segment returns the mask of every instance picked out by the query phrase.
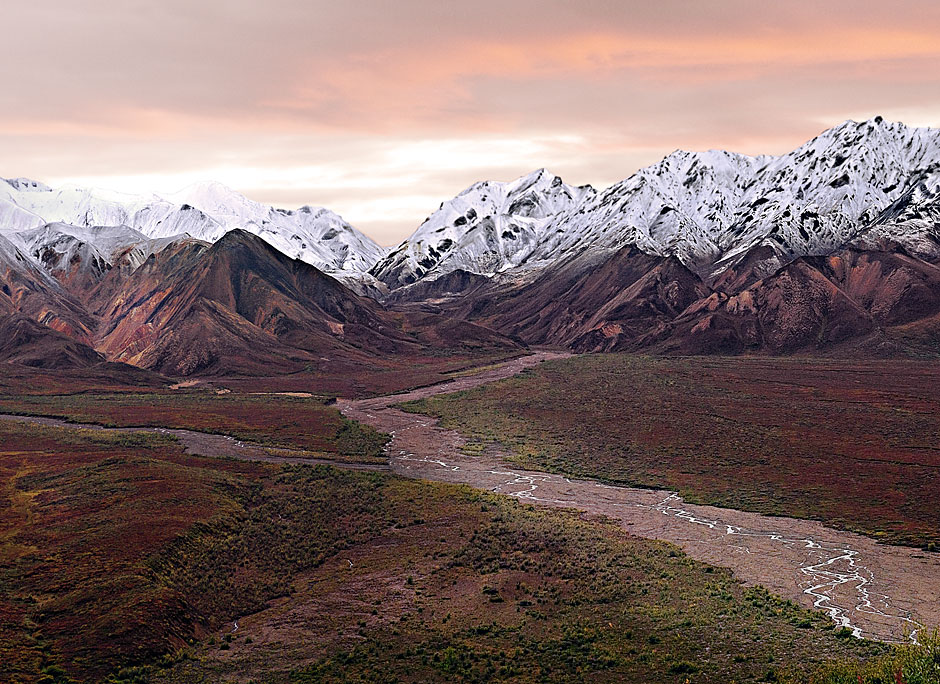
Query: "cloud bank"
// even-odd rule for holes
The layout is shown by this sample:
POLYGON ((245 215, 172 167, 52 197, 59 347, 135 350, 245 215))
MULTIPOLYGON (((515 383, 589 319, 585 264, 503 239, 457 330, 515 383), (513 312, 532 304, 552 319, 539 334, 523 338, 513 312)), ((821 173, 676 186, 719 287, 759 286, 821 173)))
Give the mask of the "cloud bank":
POLYGON ((12 5, 3 11, 8 32, 0 48, 6 86, 0 93, 1 175, 26 175, 54 184, 74 182, 130 191, 174 190, 196 180, 217 179, 258 200, 286 207, 315 204, 329 207, 385 245, 401 240, 444 200, 479 179, 510 179, 544 166, 573 184, 609 185, 675 149, 723 148, 751 154, 784 152, 841 120, 881 115, 915 125, 940 125, 940 6, 934 2, 719 2, 487 1, 463 4, 419 1, 338 3, 305 0, 166 2, 73 0, 12 5))

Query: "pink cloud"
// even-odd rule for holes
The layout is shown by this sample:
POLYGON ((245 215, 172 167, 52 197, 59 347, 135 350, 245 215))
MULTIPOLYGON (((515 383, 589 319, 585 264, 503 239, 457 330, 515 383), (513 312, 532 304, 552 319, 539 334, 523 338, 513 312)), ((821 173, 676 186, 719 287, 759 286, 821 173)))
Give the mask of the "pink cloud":
POLYGON ((414 207, 414 219, 404 218, 398 197, 417 182, 441 200, 486 175, 508 178, 545 165, 579 183, 611 183, 676 147, 699 149, 717 147, 752 153, 785 151, 847 117, 914 111, 927 122, 940 105, 940 5, 934 2, 891 3, 841 0, 757 4, 735 0, 705 3, 677 0, 659 2, 492 0, 463 4, 423 1, 341 3, 306 0, 111 3, 104 0, 73 0, 69 2, 16 3, 4 10, 4 24, 15 27, 0 45, 5 87, 0 93, 0 142, 6 175, 32 174, 44 178, 192 174, 261 168, 259 174, 318 168, 308 186, 274 191, 262 179, 241 189, 288 204, 336 204, 346 214, 368 204, 377 217, 384 197, 395 219, 368 219, 405 234, 434 207, 414 207), (423 159, 409 157, 408 177, 398 187, 387 179, 403 173, 394 151, 420 149, 423 142, 433 150, 423 159), (506 140, 533 141, 514 158, 504 152, 506 140))

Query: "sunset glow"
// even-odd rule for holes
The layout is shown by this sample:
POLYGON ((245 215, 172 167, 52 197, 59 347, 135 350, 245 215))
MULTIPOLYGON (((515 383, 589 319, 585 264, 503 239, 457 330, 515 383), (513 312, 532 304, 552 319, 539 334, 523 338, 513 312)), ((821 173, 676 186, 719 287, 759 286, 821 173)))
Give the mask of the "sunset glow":
POLYGON ((940 9, 933 2, 790 2, 771 7, 741 2, 587 2, 363 3, 340 9, 336 3, 296 1, 119 3, 79 0, 5 7, 5 19, 20 27, 0 44, 7 86, 0 98, 0 142, 4 149, 2 176, 28 176, 54 185, 78 183, 132 192, 177 189, 197 180, 216 179, 259 201, 290 207, 308 204, 327 206, 385 245, 406 237, 442 201, 479 179, 510 179, 544 166, 570 183, 605 187, 677 148, 723 148, 751 154, 787 151, 839 121, 880 115, 914 125, 940 125, 940 9))

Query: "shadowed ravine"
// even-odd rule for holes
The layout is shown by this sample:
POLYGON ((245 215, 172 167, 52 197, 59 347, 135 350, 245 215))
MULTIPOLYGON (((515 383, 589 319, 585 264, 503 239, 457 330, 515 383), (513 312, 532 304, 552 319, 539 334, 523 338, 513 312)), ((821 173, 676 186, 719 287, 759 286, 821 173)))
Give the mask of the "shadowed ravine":
POLYGON ((407 393, 364 400, 339 402, 344 414, 393 435, 387 448, 394 473, 436 481, 462 483, 544 505, 575 508, 619 520, 626 529, 638 536, 674 542, 694 559, 729 568, 744 582, 761 585, 804 606, 825 610, 837 625, 850 629, 857 636, 897 642, 915 638, 920 626, 940 624, 940 557, 910 548, 882 545, 867 537, 831 529, 816 521, 767 516, 730 509, 687 504, 677 494, 654 490, 614 486, 512 467, 501 453, 492 449, 475 456, 460 451, 465 441, 457 432, 440 428, 434 419, 392 408, 393 404, 466 389, 509 376, 545 360, 565 355, 543 352, 464 378, 407 393))

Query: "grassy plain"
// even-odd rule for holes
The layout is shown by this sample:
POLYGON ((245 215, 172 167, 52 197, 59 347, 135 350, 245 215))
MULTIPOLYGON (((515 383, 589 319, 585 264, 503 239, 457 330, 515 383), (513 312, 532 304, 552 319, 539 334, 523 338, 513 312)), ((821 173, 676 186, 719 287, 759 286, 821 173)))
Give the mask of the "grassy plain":
POLYGON ((504 361, 519 356, 522 351, 514 349, 501 352, 485 352, 465 353, 445 352, 404 358, 378 359, 368 365, 348 363, 338 359, 323 362, 323 367, 299 373, 266 377, 227 377, 223 379, 206 378, 206 382, 216 386, 223 386, 237 392, 309 392, 320 395, 354 398, 361 398, 389 394, 438 383, 448 379, 455 373, 504 361))
POLYGON ((223 494, 222 484, 234 477, 258 474, 251 464, 220 461, 213 469, 202 469, 200 460, 186 456, 174 440, 154 435, 121 435, 81 430, 66 430, 14 423, 0 423, 0 491, 4 492, 0 504, 0 615, 0 681, 34 681, 43 669, 66 664, 70 672, 87 678, 102 675, 126 659, 148 659, 193 635, 192 621, 178 595, 153 576, 145 563, 149 555, 200 521, 231 513, 232 501, 223 494))
POLYGON ((323 466, 284 466, 188 456, 171 438, 0 422, 0 682, 120 681, 127 682, 256 681, 556 681, 717 682, 773 680, 793 668, 804 672, 833 655, 856 660, 884 649, 837 634, 826 618, 737 583, 727 572, 694 562, 670 545, 633 538, 615 525, 571 512, 538 509, 462 487, 429 484, 376 473, 346 472, 323 466))
POLYGON ((458 429, 480 444, 502 443, 523 466, 613 482, 677 490, 687 500, 773 514, 817 519, 891 542, 935 548, 940 544, 940 511, 935 502, 940 483, 940 363, 907 361, 864 361, 788 358, 657 358, 614 354, 586 356, 544 364, 517 377, 464 392, 413 402, 404 408, 441 417, 445 426, 458 429))
POLYGON ((218 394, 212 390, 182 389, 141 392, 89 392, 62 394, 0 396, 0 412, 58 418, 72 422, 98 424, 113 427, 168 427, 220 434, 273 447, 282 447, 367 460, 385 461, 382 451, 386 438, 371 428, 346 419, 322 397, 299 397, 265 394, 218 394))

